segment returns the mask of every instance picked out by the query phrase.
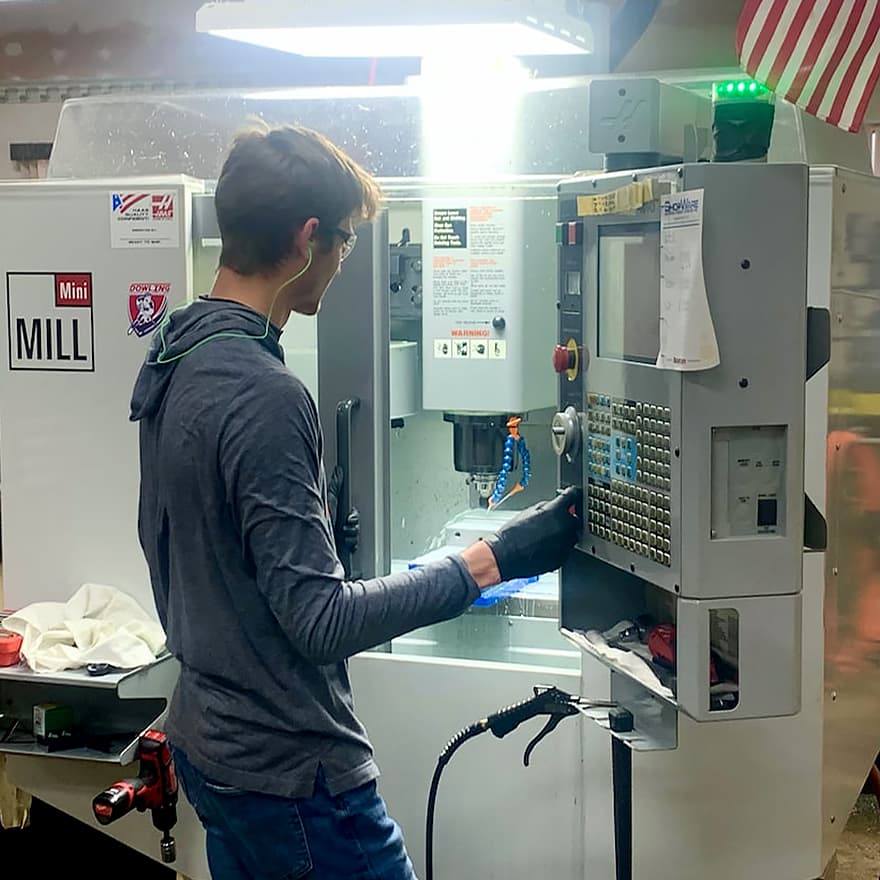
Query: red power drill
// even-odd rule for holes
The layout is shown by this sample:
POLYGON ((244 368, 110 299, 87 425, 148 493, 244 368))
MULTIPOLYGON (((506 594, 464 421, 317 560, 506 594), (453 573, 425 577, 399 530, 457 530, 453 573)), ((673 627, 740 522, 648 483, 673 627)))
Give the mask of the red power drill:
POLYGON ((160 844, 161 858, 164 863, 173 863, 176 858, 176 843, 170 832, 177 820, 178 784, 170 748, 165 733, 155 730, 148 730, 140 736, 136 756, 140 761, 138 776, 117 782, 94 798, 92 808, 97 821, 102 825, 109 825, 135 809, 141 812, 151 810, 154 827, 163 833, 160 844))

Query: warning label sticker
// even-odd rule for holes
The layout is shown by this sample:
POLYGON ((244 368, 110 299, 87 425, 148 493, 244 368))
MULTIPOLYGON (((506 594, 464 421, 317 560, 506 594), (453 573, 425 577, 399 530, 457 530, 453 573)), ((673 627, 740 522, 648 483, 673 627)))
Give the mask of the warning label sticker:
POLYGON ((479 314, 486 322, 503 308, 510 271, 512 237, 510 233, 511 218, 507 207, 501 204, 473 206, 467 209, 433 208, 433 222, 431 274, 433 316, 473 318, 479 314))
POLYGON ((10 370, 89 372, 94 371, 93 286, 91 273, 7 273, 7 302, 9 361, 10 370))
POLYGON ((494 340, 490 342, 488 357, 491 359, 502 360, 507 358, 507 343, 503 340, 494 340))
POLYGON ((466 359, 470 357, 470 340, 453 340, 453 358, 460 359, 466 359))
MULTIPOLYGON (((424 263, 425 316, 436 336, 452 338, 452 359, 503 359, 507 357, 506 343, 494 348, 495 337, 504 337, 503 326, 512 316, 507 314, 512 291, 521 283, 521 254, 519 250, 519 231, 522 225, 521 208, 515 200, 479 201, 450 199, 430 201, 426 206, 423 236, 425 256, 424 263)), ((434 358, 449 357, 435 345, 434 358)))
POLYGON ((180 233, 181 213, 176 192, 165 191, 135 191, 131 192, 114 192, 110 194, 110 235, 112 248, 175 248, 180 246, 180 233))
POLYGON ((432 236, 433 248, 441 248, 466 249, 468 245, 468 221, 466 208, 435 208, 432 215, 433 219, 432 236))

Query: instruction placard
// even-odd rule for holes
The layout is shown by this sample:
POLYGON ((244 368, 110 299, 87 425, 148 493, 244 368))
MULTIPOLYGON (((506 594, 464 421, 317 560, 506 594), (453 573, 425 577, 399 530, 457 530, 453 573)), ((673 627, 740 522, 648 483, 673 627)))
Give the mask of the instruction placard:
POLYGON ((682 371, 697 371, 713 368, 720 363, 718 346, 710 311, 703 272, 702 249, 704 190, 698 189, 662 196, 661 201, 660 295, 660 350, 656 366, 682 371))
POLYGON ((121 191, 111 193, 109 198, 110 216, 110 236, 112 248, 177 248, 180 244, 181 211, 177 194, 172 191, 143 190, 130 192, 121 191))
POLYGON ((516 247, 519 216, 514 207, 504 200, 493 202, 475 202, 451 199, 447 202, 431 201, 426 205, 424 239, 428 244, 425 265, 425 299, 434 329, 440 331, 434 342, 434 357, 458 360, 486 360, 507 358, 504 325, 497 327, 497 319, 505 316, 508 293, 518 282, 519 267, 512 250, 516 247))

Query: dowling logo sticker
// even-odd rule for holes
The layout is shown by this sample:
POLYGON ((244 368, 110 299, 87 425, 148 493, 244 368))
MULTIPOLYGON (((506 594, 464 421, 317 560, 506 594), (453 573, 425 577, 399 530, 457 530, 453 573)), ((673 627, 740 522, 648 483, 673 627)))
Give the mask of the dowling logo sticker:
POLYGON ((164 319, 167 312, 168 299, 171 291, 171 284, 166 282, 154 283, 142 283, 136 282, 130 284, 128 300, 128 309, 129 323, 128 334, 142 337, 154 331, 164 319))

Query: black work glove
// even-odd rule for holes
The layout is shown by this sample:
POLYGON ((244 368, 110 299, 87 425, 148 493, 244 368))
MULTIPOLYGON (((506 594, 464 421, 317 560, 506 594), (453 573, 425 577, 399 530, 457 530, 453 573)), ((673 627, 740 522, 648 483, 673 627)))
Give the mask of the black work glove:
POLYGON ((346 511, 339 511, 339 497, 342 491, 345 479, 344 472, 341 466, 336 466, 328 482, 328 504, 331 524, 333 529, 337 550, 346 550, 350 553, 356 552, 360 531, 359 516, 356 510, 346 511))
POLYGON ((563 564, 578 539, 581 524, 578 512, 582 499, 582 491, 573 487, 566 490, 550 501, 541 502, 521 512, 506 524, 493 536, 485 539, 495 557, 502 581, 532 577, 556 570, 563 564))

